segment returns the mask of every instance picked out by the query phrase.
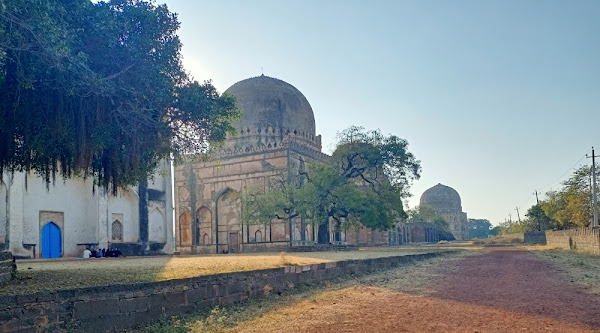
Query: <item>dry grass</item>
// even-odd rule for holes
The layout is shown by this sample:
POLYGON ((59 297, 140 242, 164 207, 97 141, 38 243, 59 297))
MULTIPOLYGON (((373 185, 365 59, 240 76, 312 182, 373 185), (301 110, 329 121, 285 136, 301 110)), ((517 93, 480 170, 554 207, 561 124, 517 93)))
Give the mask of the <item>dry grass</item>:
POLYGON ((168 280, 239 271, 246 271, 279 267, 290 265, 301 265, 353 259, 362 259, 430 252, 437 250, 430 247, 406 248, 396 247, 343 252, 277 253, 221 255, 197 256, 174 256, 86 259, 27 261, 17 261, 17 279, 0 287, 0 294, 15 294, 47 290, 51 290, 100 285, 168 280))
POLYGON ((556 270, 560 272, 563 280, 566 282, 572 282, 581 285, 585 291, 591 294, 600 296, 600 256, 596 255, 565 250, 557 250, 550 247, 537 247, 542 250, 533 252, 538 256, 552 263, 556 266, 556 270))
POLYGON ((446 268, 444 274, 447 274, 458 269, 454 263, 473 255, 482 254, 478 251, 459 251, 450 255, 440 256, 417 262, 413 264, 382 272, 375 274, 366 275, 357 279, 354 283, 369 286, 377 286, 395 291, 423 295, 429 295, 434 289, 427 287, 441 276, 435 268, 442 265, 446 268))
POLYGON ((477 239, 473 239, 472 242, 475 245, 485 245, 508 244, 519 244, 524 243, 524 233, 518 234, 511 234, 495 236, 489 238, 477 239))

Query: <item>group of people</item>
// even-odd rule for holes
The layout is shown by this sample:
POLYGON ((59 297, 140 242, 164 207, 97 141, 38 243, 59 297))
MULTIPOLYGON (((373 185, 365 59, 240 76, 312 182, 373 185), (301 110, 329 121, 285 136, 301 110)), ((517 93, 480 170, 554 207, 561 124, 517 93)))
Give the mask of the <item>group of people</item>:
POLYGON ((91 250, 88 248, 85 249, 83 253, 83 258, 91 258, 112 257, 119 257, 123 256, 122 252, 119 250, 115 248, 116 249, 102 249, 94 250, 96 249, 91 250))

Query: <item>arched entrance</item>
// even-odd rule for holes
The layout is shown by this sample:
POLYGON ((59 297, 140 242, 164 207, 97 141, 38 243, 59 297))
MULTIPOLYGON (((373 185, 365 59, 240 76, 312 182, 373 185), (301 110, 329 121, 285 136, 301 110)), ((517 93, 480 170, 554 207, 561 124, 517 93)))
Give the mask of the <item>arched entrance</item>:
POLYGON ((42 258, 61 258, 61 232, 59 227, 53 222, 48 222, 42 229, 41 241, 42 245, 41 254, 42 252, 42 258))
POLYGON ((230 252, 239 253, 241 249, 240 244, 242 233, 242 226, 239 219, 241 202, 238 193, 228 188, 224 193, 220 195, 216 202, 217 232, 217 253, 230 252))

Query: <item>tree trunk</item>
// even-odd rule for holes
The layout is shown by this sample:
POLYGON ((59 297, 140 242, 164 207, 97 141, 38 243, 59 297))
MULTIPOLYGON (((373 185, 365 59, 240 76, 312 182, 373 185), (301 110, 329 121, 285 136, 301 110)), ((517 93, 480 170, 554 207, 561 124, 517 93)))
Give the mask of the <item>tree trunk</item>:
POLYGON ((330 243, 329 226, 329 221, 326 222, 319 225, 318 234, 318 243, 321 244, 328 244, 330 243))

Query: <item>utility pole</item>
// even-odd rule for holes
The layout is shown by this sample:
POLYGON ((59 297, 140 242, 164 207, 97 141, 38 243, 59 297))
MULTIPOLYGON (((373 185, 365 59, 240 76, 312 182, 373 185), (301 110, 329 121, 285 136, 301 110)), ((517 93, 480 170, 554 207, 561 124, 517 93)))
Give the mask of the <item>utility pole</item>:
POLYGON ((586 157, 590 158, 591 156, 592 160, 592 176, 593 180, 592 183, 593 209, 593 223, 592 227, 596 229, 597 227, 598 229, 598 220, 597 199, 597 191, 596 180, 595 161, 595 157, 600 157, 595 155, 594 149, 592 146, 592 155, 590 156, 589 157, 586 153, 586 157))
POLYGON ((509 215, 509 223, 512 224, 512 216, 510 212, 509 215))
POLYGON ((520 208, 516 207, 517 214, 518 216, 518 220, 520 224, 521 222, 520 216, 519 212, 519 209, 520 208))
MULTIPOLYGON (((536 189, 535 191, 536 201, 538 208, 542 209, 541 208, 539 203, 538 193, 536 189)), ((538 216, 538 231, 540 231, 542 230, 541 223, 541 218, 542 217, 538 216)))

